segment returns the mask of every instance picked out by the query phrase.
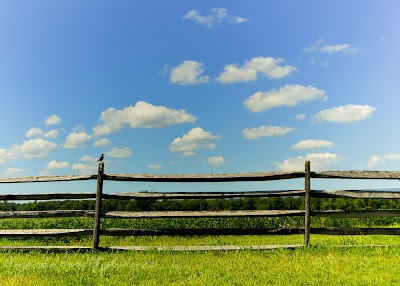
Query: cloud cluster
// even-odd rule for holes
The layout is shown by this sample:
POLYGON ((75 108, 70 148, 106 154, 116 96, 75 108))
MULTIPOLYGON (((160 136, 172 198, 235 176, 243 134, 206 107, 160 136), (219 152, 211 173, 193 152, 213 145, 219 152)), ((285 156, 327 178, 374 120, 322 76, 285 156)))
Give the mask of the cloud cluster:
POLYGON ((204 64, 199 62, 193 61, 184 61, 179 65, 171 68, 170 73, 170 82, 174 84, 185 85, 190 85, 202 83, 209 83, 209 76, 201 76, 204 72, 204 67, 203 69, 204 64))
POLYGON ((257 127, 251 128, 252 129, 247 128, 242 131, 242 134, 245 139, 258 139, 262 137, 271 137, 282 136, 286 134, 295 130, 295 128, 288 127, 284 126, 259 126, 261 127, 257 127))
POLYGON ((92 135, 87 134, 87 133, 83 131, 81 132, 71 132, 67 137, 65 142, 62 146, 65 148, 69 149, 82 148, 86 142, 90 140, 92 137, 92 135))
POLYGON ((52 139, 56 139, 58 136, 59 132, 56 130, 52 130, 45 132, 41 129, 40 128, 32 127, 26 132, 25 136, 28 138, 36 138, 40 137, 52 139))
POLYGON ((48 116, 45 121, 45 125, 49 126, 50 125, 56 125, 62 122, 61 118, 59 116, 54 114, 55 115, 48 116))
POLYGON ((5 174, 3 175, 10 176, 15 176, 17 174, 23 173, 27 170, 20 168, 7 168, 3 173, 5 174))
POLYGON ((312 170, 322 170, 326 169, 335 164, 341 161, 342 158, 338 155, 333 153, 311 153, 304 156, 300 156, 293 158, 288 158, 282 162, 278 162, 274 163, 277 169, 283 171, 304 171, 305 166, 304 165, 305 161, 310 161, 312 165, 312 170))
POLYGON ((159 164, 147 164, 147 168, 151 169, 152 170, 157 170, 161 168, 161 165, 159 164))
POLYGON ((128 125, 132 128, 153 128, 164 127, 177 124, 189 123, 193 123, 198 119, 184 110, 176 110, 161 106, 155 106, 143 101, 138 101, 135 106, 128 106, 121 110, 113 108, 109 108, 101 113, 99 125, 93 128, 94 134, 98 136, 108 134, 122 130, 125 125, 128 125))
POLYGON ((324 39, 319 39, 318 41, 311 46, 307 48, 301 49, 305 52, 317 52, 331 54, 337 53, 350 54, 358 53, 359 49, 352 47, 350 44, 346 43, 337 44, 331 45, 323 45, 324 39))
POLYGON ((350 104, 350 105, 341 106, 330 109, 326 109, 322 110, 313 116, 312 120, 316 123, 325 121, 332 122, 345 123, 365 120, 371 118, 372 115, 377 109, 368 105, 354 105, 350 104))
MULTIPOLYGON (((223 72, 216 77, 216 81, 217 81, 223 84, 230 84, 234 83, 255 81, 260 75, 270 79, 280 79, 284 77, 290 76, 292 72, 297 71, 296 67, 289 65, 282 65, 286 61, 282 58, 264 57, 255 57, 245 62, 245 64, 241 66, 234 64, 225 65, 223 72)), ((185 60, 180 64, 171 68, 165 65, 161 74, 169 74, 170 81, 172 84, 185 85, 191 85, 205 83, 210 83, 210 77, 203 75, 205 71, 205 64, 203 63, 191 60, 185 60)))
POLYGON ((380 156, 376 155, 370 157, 368 162, 368 166, 371 167, 378 165, 382 165, 386 163, 388 161, 399 161, 400 159, 400 154, 390 154, 388 155, 384 155, 380 156))
POLYGON ((195 8, 186 13, 183 17, 184 20, 190 20, 199 23, 199 24, 210 28, 217 24, 225 22, 230 23, 241 24, 249 21, 248 19, 243 17, 237 16, 233 16, 229 14, 227 8, 214 8, 209 11, 209 14, 205 15, 201 15, 195 8))
POLYGON ((105 138, 100 139, 96 140, 93 144, 95 147, 107 147, 112 145, 112 143, 109 139, 105 138))
POLYGON ((223 156, 216 156, 212 157, 209 157, 207 160, 208 163, 214 167, 218 167, 222 165, 224 162, 225 161, 223 156))
POLYGON ((326 148, 335 146, 336 145, 332 142, 325 140, 303 140, 299 142, 291 147, 291 149, 296 150, 306 149, 319 148, 326 148))
POLYGON ((235 64, 230 64, 225 66, 223 72, 217 77, 217 81, 222 83, 226 83, 247 82, 256 80, 260 74, 270 79, 279 79, 290 75, 294 71, 298 71, 294 66, 286 65, 281 65, 285 60, 281 58, 265 57, 255 57, 250 60, 246 61, 244 65, 240 67, 235 64))
POLYGON ((48 163, 47 168, 48 170, 59 169, 68 169, 70 167, 69 163, 65 161, 59 162, 55 161, 57 160, 53 160, 48 163))
POLYGON ((17 144, 12 147, 9 153, 9 158, 24 158, 28 159, 41 158, 45 157, 53 150, 57 147, 57 144, 40 138, 35 139, 25 140, 22 144, 17 144))
POLYGON ((249 97, 243 102, 246 107, 252 112, 258 112, 265 111, 272 108, 283 106, 295 106, 301 103, 314 100, 321 100, 326 101, 327 97, 326 92, 313 86, 306 86, 295 84, 288 84, 276 90, 276 88, 266 92, 257 92, 249 97))
POLYGON ((201 149, 215 149, 216 145, 213 141, 221 138, 221 136, 212 134, 211 132, 208 132, 203 129, 199 127, 195 127, 186 134, 181 137, 183 138, 176 138, 170 143, 169 148, 170 151, 180 153, 184 156, 191 156, 195 154, 194 151, 201 149))
POLYGON ((129 148, 128 147, 120 148, 113 147, 111 150, 105 153, 108 156, 118 158, 125 158, 131 156, 133 151, 129 148))

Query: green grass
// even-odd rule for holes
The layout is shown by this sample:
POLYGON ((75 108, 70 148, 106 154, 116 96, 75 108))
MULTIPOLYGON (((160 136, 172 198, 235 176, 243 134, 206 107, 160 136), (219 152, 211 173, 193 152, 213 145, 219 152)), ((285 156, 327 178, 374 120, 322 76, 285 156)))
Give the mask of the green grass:
POLYGON ((400 278, 400 248, 377 248, 331 248, 330 247, 289 250, 252 251, 246 250, 227 252, 160 252, 152 251, 144 252, 76 253, 46 254, 36 252, 26 253, 13 252, 0 254, 0 285, 7 285, 191 285, 397 285, 400 278))
MULTIPOLYGON (((154 250, 143 252, 78 252, 50 253, 9 251, 0 252, 0 285, 185 285, 397 285, 400 280, 400 247, 372 247, 368 245, 400 245, 400 236, 343 236, 311 235, 311 247, 292 250, 260 250, 175 252, 171 251, 158 252, 154 250), (355 245, 365 245, 362 247, 351 247, 355 245)), ((100 246, 129 246, 136 245, 159 246, 222 245, 270 245, 303 244, 303 235, 261 236, 199 236, 179 237, 165 236, 119 237, 101 236, 100 246)), ((232 220, 196 219, 178 220, 174 219, 154 220, 103 220, 102 227, 156 228, 179 227, 244 227, 301 227, 302 218, 282 219, 258 219, 232 220)), ((6 219, 0 221, 0 229, 45 228, 93 228, 93 220, 88 218, 70 218, 44 219, 6 219)), ((64 238, 0 238, 0 245, 27 246, 53 245, 82 246, 91 246, 92 237, 66 237, 64 238)), ((399 223, 395 220, 347 219, 313 220, 313 226, 331 226, 354 227, 376 226, 397 227, 399 223)))

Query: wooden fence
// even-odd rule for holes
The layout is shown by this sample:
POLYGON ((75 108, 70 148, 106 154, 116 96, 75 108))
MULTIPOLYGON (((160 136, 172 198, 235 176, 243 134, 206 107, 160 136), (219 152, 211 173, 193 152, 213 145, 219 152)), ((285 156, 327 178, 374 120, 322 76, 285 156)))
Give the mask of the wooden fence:
POLYGON ((93 229, 40 229, 18 230, 0 230, 0 237, 52 237, 75 236, 93 236, 92 247, 49 247, 45 246, 35 247, 14 247, 0 246, 0 249, 39 249, 43 250, 106 249, 129 249, 140 250, 149 248, 136 246, 128 247, 99 247, 101 235, 117 236, 170 235, 267 235, 304 234, 304 244, 298 245, 253 246, 193 247, 174 247, 179 250, 190 249, 233 249, 252 248, 263 249, 267 248, 309 246, 311 234, 350 235, 369 235, 373 234, 392 235, 400 235, 400 228, 337 228, 333 227, 317 228, 310 228, 310 217, 353 218, 378 217, 400 217, 400 210, 374 210, 352 211, 335 210, 321 211, 311 211, 311 198, 363 198, 396 199, 400 198, 400 192, 349 190, 326 191, 322 190, 311 190, 311 178, 330 179, 375 179, 396 180, 400 179, 400 172, 392 171, 336 171, 310 172, 310 161, 306 161, 304 172, 268 172, 225 174, 171 175, 129 174, 104 174, 104 162, 99 163, 97 175, 45 176, 9 178, 0 178, 0 184, 17 183, 50 182, 86 180, 97 180, 97 188, 96 193, 63 193, 41 194, 10 194, 0 195, 0 200, 6 201, 27 200, 96 199, 95 210, 17 211, 6 211, 0 212, 0 218, 32 218, 55 217, 91 217, 95 220, 93 229), (152 211, 138 212, 102 211, 102 199, 142 200, 217 199, 242 198, 281 197, 288 196, 304 197, 305 210, 268 210, 204 211, 152 211), (222 229, 100 229, 101 218, 112 218, 116 219, 133 218, 213 218, 240 217, 280 217, 283 216, 299 216, 304 217, 304 228, 222 229), (163 193, 125 193, 107 194, 103 193, 103 181, 155 182, 164 183, 173 182, 177 183, 190 182, 240 182, 285 180, 298 178, 304 178, 304 189, 298 190, 288 190, 245 192, 185 192, 163 193))

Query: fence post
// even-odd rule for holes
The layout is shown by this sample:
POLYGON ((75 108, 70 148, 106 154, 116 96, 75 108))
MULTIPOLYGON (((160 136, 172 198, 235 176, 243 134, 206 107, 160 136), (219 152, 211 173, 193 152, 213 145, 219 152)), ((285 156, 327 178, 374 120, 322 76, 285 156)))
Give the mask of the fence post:
POLYGON ((304 238, 304 245, 307 247, 309 245, 310 239, 310 226, 311 206, 311 196, 310 192, 311 184, 310 180, 311 178, 310 165, 310 161, 306 161, 305 164, 305 217, 304 238))
POLYGON ((96 197, 95 210, 94 224, 93 237, 93 246, 92 246, 94 249, 98 249, 99 244, 100 226, 100 222, 102 203, 103 180, 104 168, 104 164, 103 162, 99 162, 98 168, 97 185, 96 197))

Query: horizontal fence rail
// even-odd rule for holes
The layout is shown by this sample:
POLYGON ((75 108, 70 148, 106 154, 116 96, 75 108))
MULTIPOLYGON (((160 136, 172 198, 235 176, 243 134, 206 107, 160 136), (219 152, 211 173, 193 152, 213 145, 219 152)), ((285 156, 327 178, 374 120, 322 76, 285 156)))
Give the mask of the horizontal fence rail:
POLYGON ((96 194, 94 193, 51 193, 47 194, 18 194, 14 195, 12 194, 0 195, 0 200, 4 201, 33 200, 60 200, 65 199, 63 200, 78 199, 91 199, 96 198, 96 194))
POLYGON ((346 198, 373 199, 396 199, 400 198, 400 192, 380 192, 376 191, 348 190, 334 190, 332 191, 313 191, 311 192, 311 196, 315 198, 339 198, 341 197, 346 198))
POLYGON ((71 175, 69 176, 42 176, 32 177, 34 176, 26 177, 4 178, 0 178, 0 183, 23 183, 44 182, 50 182, 71 181, 92 180, 97 178, 97 175, 71 175))
POLYGON ((231 193, 225 192, 190 192, 168 193, 151 193, 147 192, 141 193, 132 193, 110 194, 103 194, 103 198, 108 199, 116 199, 139 200, 162 200, 193 199, 220 199, 254 197, 262 198, 263 197, 273 197, 296 196, 304 196, 304 190, 289 190, 285 191, 268 191, 246 192, 235 192, 231 193))
POLYGON ((263 181, 278 180, 300 178, 304 177, 304 172, 259 172, 255 173, 243 173, 221 174, 196 174, 174 175, 163 175, 141 174, 114 174, 104 175, 104 180, 121 181, 130 181, 153 182, 223 182, 238 182, 263 181))
MULTIPOLYGON (((78 217, 86 217, 94 220, 94 229, 28 229, 0 230, 0 237, 53 237, 76 236, 93 236, 93 244, 91 248, 85 247, 67 247, 63 249, 102 249, 99 245, 101 235, 112 236, 146 236, 175 235, 181 236, 204 235, 283 235, 300 234, 304 235, 304 245, 308 247, 311 234, 347 235, 400 235, 400 228, 367 228, 311 227, 310 218, 315 217, 340 218, 385 218, 400 217, 400 210, 335 210, 311 211, 312 199, 346 198, 363 199, 400 199, 400 192, 387 192, 380 190, 369 191, 363 190, 335 190, 331 191, 311 189, 311 179, 369 179, 396 180, 400 179, 400 172, 394 171, 332 171, 310 172, 310 162, 306 162, 305 172, 265 172, 222 174, 104 174, 104 163, 100 161, 98 175, 44 176, 32 177, 0 178, 0 184, 19 183, 58 182, 92 180, 97 180, 96 192, 80 193, 20 194, 0 194, 0 201, 19 201, 23 200, 34 201, 61 200, 95 200, 95 210, 55 210, 33 211, 0 211, 0 219, 8 219, 78 217), (304 197, 304 210, 238 210, 204 211, 104 211, 102 207, 102 200, 136 200, 141 201, 234 199, 241 198, 272 198, 275 197, 304 197), (304 189, 298 190, 286 190, 239 192, 170 192, 166 193, 152 192, 118 193, 103 193, 103 184, 104 180, 113 181, 175 183, 239 182, 269 181, 295 179, 304 178, 305 182, 304 189), (304 217, 304 227, 296 228, 190 228, 140 229, 119 228, 100 229, 101 219, 155 219, 226 218, 230 217, 242 218, 249 217, 259 218, 288 217, 304 217)), ((142 247, 115 247, 111 246, 107 249, 139 249, 142 247)), ((266 249, 273 248, 277 246, 262 246, 266 249)), ((43 246, 43 251, 52 247, 43 246)), ((0 246, 0 250, 10 248, 0 246)), ((63 247, 53 247, 58 251, 63 247)), ((38 247, 19 247, 29 249, 38 247)))
POLYGON ((311 172, 311 177, 313 178, 336 179, 380 179, 384 180, 391 179, 400 179, 400 172, 396 171, 322 171, 320 172, 311 172))

